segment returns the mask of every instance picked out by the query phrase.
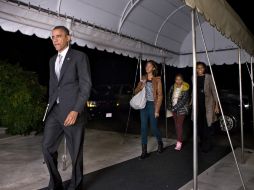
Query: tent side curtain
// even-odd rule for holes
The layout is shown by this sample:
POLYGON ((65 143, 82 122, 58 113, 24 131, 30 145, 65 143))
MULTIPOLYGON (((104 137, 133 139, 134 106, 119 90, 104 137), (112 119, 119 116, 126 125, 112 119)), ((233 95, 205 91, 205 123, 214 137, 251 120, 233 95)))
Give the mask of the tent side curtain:
POLYGON ((219 31, 225 36, 230 39, 241 48, 243 49, 251 55, 254 56, 254 38, 241 19, 228 3, 224 0, 185 0, 186 4, 192 8, 196 8, 200 13, 204 15, 207 21, 212 25, 216 27, 218 31, 219 31))
MULTIPOLYGON (((210 58, 211 64, 215 65, 232 64, 237 63, 238 61, 238 49, 230 49, 232 50, 218 51, 212 51, 208 52, 210 58)), ((172 60, 171 61, 170 65, 180 68, 182 68, 190 66, 193 64, 192 54, 190 52, 189 54, 181 55, 177 57, 176 57, 172 60)), ((250 64, 250 55, 243 50, 241 52, 241 63, 244 63, 249 62, 250 64)), ((197 60, 202 62, 207 63, 207 56, 205 52, 197 52, 197 60)))
POLYGON ((72 43, 76 43, 80 46, 87 46, 90 48, 96 48, 100 50, 106 50, 109 52, 114 52, 118 54, 122 54, 126 56, 137 57, 141 54, 143 59, 152 59, 158 62, 162 62, 162 61, 165 56, 166 60, 171 60, 175 55, 163 50, 159 48, 154 47, 136 40, 112 33, 98 29, 94 27, 75 22, 72 22, 72 20, 59 17, 54 15, 41 12, 31 9, 6 2, 0 1, 0 25, 4 31, 8 31, 15 32, 19 30, 22 33, 28 35, 35 35, 41 38, 49 38, 51 35, 51 31, 54 26, 59 25, 63 25, 71 29, 72 39, 72 43))

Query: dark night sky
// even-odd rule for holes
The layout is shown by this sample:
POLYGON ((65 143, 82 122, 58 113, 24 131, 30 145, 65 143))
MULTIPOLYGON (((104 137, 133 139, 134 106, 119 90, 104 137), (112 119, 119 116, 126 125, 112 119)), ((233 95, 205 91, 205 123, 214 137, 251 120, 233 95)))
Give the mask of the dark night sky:
POLYGON ((231 6, 238 14, 252 33, 254 36, 254 27, 253 20, 254 16, 253 11, 253 0, 227 0, 227 1, 231 6))
MULTIPOLYGON (((10 32, 5 32, 0 28, 1 43, 0 50, 0 60, 8 60, 11 64, 19 63, 25 70, 29 70, 37 72, 39 77, 39 82, 43 85, 47 85, 49 76, 48 75, 48 64, 49 58, 55 54, 56 52, 54 48, 50 39, 42 39, 35 36, 36 35, 30 36, 24 35, 19 32, 14 33, 10 32)), ((113 53, 109 53, 105 51, 99 51, 95 49, 90 49, 86 47, 80 47, 74 44, 72 46, 73 48, 84 52, 88 55, 90 62, 92 73, 93 84, 111 83, 115 84, 128 83, 134 79, 135 71, 137 60, 132 58, 126 57, 113 53)))

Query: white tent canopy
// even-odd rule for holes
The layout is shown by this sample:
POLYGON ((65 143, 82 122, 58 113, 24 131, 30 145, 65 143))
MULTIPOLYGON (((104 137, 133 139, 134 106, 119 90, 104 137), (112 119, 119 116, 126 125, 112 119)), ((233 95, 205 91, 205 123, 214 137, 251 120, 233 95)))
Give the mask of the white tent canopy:
MULTIPOLYGON (((213 27, 206 22, 204 22, 201 26, 203 30, 206 43, 211 60, 211 64, 232 64, 238 62, 238 47, 231 41, 223 36, 213 27)), ((180 48, 181 56, 175 56, 173 60, 171 60, 172 65, 179 67, 184 67, 193 65, 192 54, 192 39, 191 32, 189 32, 182 43, 181 50, 180 48)), ((196 32, 197 60, 207 63, 207 59, 206 54, 204 49, 204 45, 201 37, 201 33, 199 27, 197 27, 196 32)), ((250 56, 244 51, 242 51, 242 62, 250 62, 250 56)))
MULTIPOLYGON (((18 30, 25 34, 30 35, 34 34, 39 37, 46 38, 50 37, 52 28, 57 25, 65 25, 71 30, 74 42, 82 46, 86 45, 91 48, 96 48, 131 56, 139 56, 141 53, 144 59, 154 59, 159 62, 166 61, 166 63, 179 67, 189 66, 193 66, 193 153, 193 189, 197 189, 198 162, 197 149, 197 101, 196 88, 197 90, 196 64, 192 64, 199 60, 207 61, 199 29, 195 34, 195 9, 205 17, 201 17, 201 25, 205 35, 207 50, 212 53, 209 63, 220 64, 224 63, 231 64, 241 60, 243 62, 251 60, 249 55, 254 55, 254 38, 239 17, 228 4, 225 0, 111 0, 35 0, 23 0, 19 1, 13 0, 0 0, 0 26, 5 30, 14 32, 18 30), (244 56, 237 52, 238 46, 245 51, 244 56), (198 55, 196 60, 196 51, 198 55), (239 54, 239 60, 236 58, 239 54)), ((244 157, 242 94, 241 71, 241 64, 239 64, 239 74, 241 133, 242 160, 244 157)), ((229 141, 244 190, 244 184, 228 131, 227 132, 229 141)), ((164 75, 164 80, 166 79, 165 65, 163 65, 164 75)), ((222 112, 224 123, 227 127, 223 113, 222 112)), ((165 94, 166 92, 166 83, 164 83, 165 94)), ((220 98, 216 89, 218 99, 220 98)), ((220 109, 222 107, 219 100, 220 109)))
MULTIPOLYGON (((13 32, 18 30, 25 34, 30 35, 34 34, 42 38, 46 38, 50 37, 52 28, 56 25, 64 25, 71 29, 73 37, 73 41, 82 46, 86 45, 91 48, 96 48, 134 57, 142 55, 144 59, 154 59, 160 63, 165 57, 167 63, 178 67, 190 66, 192 64, 191 33, 191 26, 190 7, 196 7, 216 28, 212 27, 202 18, 202 27, 205 32, 207 40, 208 50, 216 53, 212 62, 216 64, 231 64, 237 61, 237 45, 231 42, 231 39, 250 54, 254 55, 254 39, 240 19, 232 10, 230 6, 223 0, 207 0, 205 4, 200 0, 186 0, 186 4, 183 0, 109 0, 102 1, 98 0, 74 0, 70 1, 64 0, 25 0, 17 1, 13 0, 9 1, 0 0, 0 25, 4 30, 13 32), (212 7, 216 8, 215 15, 206 10, 209 3, 214 5, 212 7), (217 29, 227 36, 229 40, 219 33, 217 29), (216 14, 221 14, 219 17, 216 14)), ((200 35, 197 33, 197 46, 198 58, 205 61, 204 50, 200 35)), ((249 61, 249 56, 243 56, 243 61, 249 61)))

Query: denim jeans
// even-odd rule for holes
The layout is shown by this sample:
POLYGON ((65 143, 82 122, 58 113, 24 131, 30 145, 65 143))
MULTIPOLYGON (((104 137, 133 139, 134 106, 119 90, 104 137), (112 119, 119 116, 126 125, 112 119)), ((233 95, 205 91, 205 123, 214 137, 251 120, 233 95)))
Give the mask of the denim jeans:
POLYGON ((146 106, 144 109, 140 110, 141 124, 141 140, 142 144, 147 144, 148 123, 150 122, 151 127, 153 135, 156 137, 157 141, 162 141, 161 133, 157 126, 157 118, 155 118, 155 109, 154 102, 152 101, 147 101, 146 106))

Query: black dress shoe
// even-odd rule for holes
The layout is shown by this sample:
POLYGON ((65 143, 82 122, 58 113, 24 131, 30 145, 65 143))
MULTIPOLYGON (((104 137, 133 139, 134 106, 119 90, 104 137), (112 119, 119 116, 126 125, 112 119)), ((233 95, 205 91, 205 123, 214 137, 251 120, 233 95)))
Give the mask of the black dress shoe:
POLYGON ((159 154, 163 152, 164 150, 163 143, 164 142, 160 141, 158 143, 158 150, 157 151, 159 154))

